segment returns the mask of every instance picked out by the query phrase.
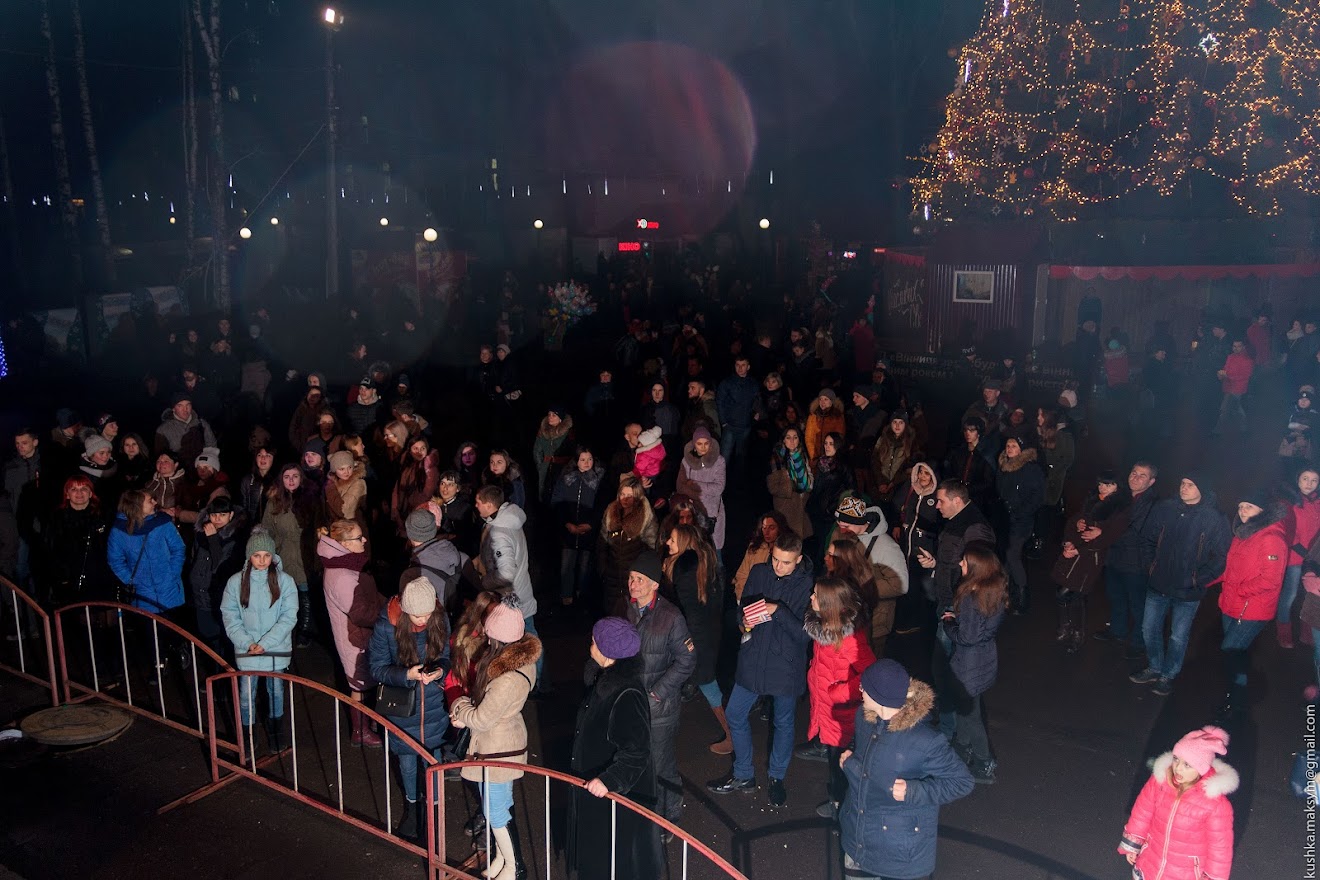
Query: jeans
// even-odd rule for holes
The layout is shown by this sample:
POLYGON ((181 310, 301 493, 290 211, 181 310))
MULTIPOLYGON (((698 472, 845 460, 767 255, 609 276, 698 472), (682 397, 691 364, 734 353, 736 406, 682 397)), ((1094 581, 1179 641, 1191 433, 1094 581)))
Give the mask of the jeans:
POLYGON ((1286 569, 1276 614, 1276 622, 1280 624, 1288 624, 1292 618, 1292 611, 1297 599, 1302 579, 1302 565, 1289 565, 1286 569))
POLYGON ((1125 572, 1106 566, 1104 572, 1106 594, 1110 604, 1110 633, 1118 639, 1125 641, 1131 636, 1134 642, 1142 635, 1147 587, 1147 576, 1139 572, 1125 572))
POLYGON ((657 794, 656 812, 673 822, 678 822, 681 816, 682 798, 682 781, 677 767, 675 746, 679 717, 675 711, 670 717, 653 720, 651 724, 651 754, 656 776, 657 794))
POLYGON ((723 702, 723 696, 716 678, 710 681, 700 684, 698 687, 703 696, 707 699, 709 705, 713 708, 718 708, 722 706, 723 702))
MULTIPOLYGON (((733 776, 738 779, 754 779, 753 742, 748 716, 759 695, 735 683, 726 710, 734 751, 733 776)), ((774 733, 768 769, 770 778, 783 780, 792 756, 794 732, 795 712, 797 697, 789 695, 770 695, 773 701, 773 719, 774 733)))
POLYGON ((1143 633, 1148 659, 1148 667, 1158 672, 1162 678, 1173 679, 1180 673, 1184 661, 1191 627, 1200 603, 1199 599, 1179 600, 1150 589, 1147 595, 1144 612, 1143 633), (1171 631, 1166 652, 1164 637, 1165 616, 1171 616, 1171 631))
POLYGON ((592 551, 588 549, 576 549, 564 548, 561 552, 560 581, 560 596, 564 599, 571 599, 586 594, 587 580, 591 570, 592 551))
POLYGON ((740 466, 744 467, 748 456, 751 431, 749 427, 743 428, 736 428, 725 424, 722 429, 720 441, 720 450, 725 459, 727 473, 732 476, 740 466))
MULTIPOLYGON (((403 744, 396 752, 393 736, 391 742, 391 749, 398 757, 400 777, 406 799, 411 803, 416 803, 418 799, 418 773, 419 761, 417 753, 408 746, 403 744)), ((438 760, 443 761, 441 747, 437 747, 432 750, 433 756, 438 760)))
POLYGON ((1005 557, 1010 583, 1010 596, 1018 606, 1025 607, 1029 604, 1028 587, 1028 581, 1024 558, 1025 543, 1031 538, 1030 533, 1011 533, 1009 537, 1005 557))
POLYGON ((1248 649, 1255 639, 1264 629, 1270 621, 1248 620, 1240 620, 1221 613, 1224 632, 1221 648, 1231 685, 1246 686, 1248 677, 1249 661, 1248 649))
POLYGON ((992 758, 982 710, 983 710, 981 695, 968 697, 959 708, 956 715, 956 723, 955 742, 967 747, 974 760, 981 763, 989 762, 992 758))
POLYGON ((284 682, 276 678, 269 678, 260 679, 255 676, 244 676, 239 684, 240 696, 240 714, 242 726, 247 726, 252 723, 258 684, 264 683, 268 697, 270 718, 275 719, 281 718, 284 713, 284 682))
POLYGON ((1246 425, 1246 415, 1242 405, 1242 395, 1224 393, 1214 433, 1219 434, 1227 433, 1230 428, 1237 433, 1245 432, 1246 425))
POLYGON ((497 829, 506 827, 510 821, 513 804, 513 781, 506 782, 491 782, 480 784, 488 824, 491 829, 497 829))
MULTIPOLYGON (((544 649, 536 662, 536 688, 542 688, 542 676, 544 660, 544 649)), ((533 616, 525 616, 524 621, 526 634, 530 634, 539 638, 539 635, 535 627, 533 616)))
POLYGON ((932 663, 932 680, 937 698, 938 712, 938 729, 947 739, 952 740, 956 732, 956 693, 960 689, 951 667, 951 659, 953 652, 953 643, 938 621, 936 627, 936 641, 932 663))
MULTIPOLYGON (((853 872, 847 876, 852 880, 891 880, 882 875, 872 875, 864 872, 860 865, 853 860, 846 852, 844 858, 845 868, 853 872)), ((912 878, 912 880, 930 880, 932 875, 923 875, 922 877, 916 878, 912 878)))

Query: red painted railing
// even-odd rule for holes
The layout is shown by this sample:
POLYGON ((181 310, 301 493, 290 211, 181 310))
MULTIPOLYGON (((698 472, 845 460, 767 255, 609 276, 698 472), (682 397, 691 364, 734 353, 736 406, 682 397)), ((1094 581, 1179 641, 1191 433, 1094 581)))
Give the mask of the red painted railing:
MULTIPOLYGON (((52 707, 59 705, 59 689, 56 676, 55 655, 50 616, 37 601, 8 579, 0 577, 0 602, 12 613, 13 635, 17 653, 17 666, 0 661, 0 669, 49 690, 52 707), (33 621, 39 622, 40 632, 35 634, 29 632, 28 624, 33 621), (44 653, 44 670, 40 662, 39 653, 44 653)), ((8 638, 11 634, 6 631, 0 637, 8 638)))

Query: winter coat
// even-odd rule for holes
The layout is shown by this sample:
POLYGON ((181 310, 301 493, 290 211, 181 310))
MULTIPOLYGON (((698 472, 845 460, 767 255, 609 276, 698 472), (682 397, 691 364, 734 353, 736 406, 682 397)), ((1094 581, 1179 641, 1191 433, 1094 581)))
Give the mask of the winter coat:
POLYGON ((1235 517, 1233 524, 1233 537, 1227 554, 1218 606, 1222 613, 1236 620, 1268 621, 1274 619, 1280 596, 1289 552, 1288 537, 1288 509, 1284 504, 1274 503, 1266 510, 1244 523, 1235 517))
POLYGON ((290 446, 293 450, 301 452, 309 438, 317 434, 320 414, 328 409, 323 399, 314 405, 304 399, 298 405, 292 416, 288 430, 288 438, 290 446))
POLYGON ((1069 519, 1065 527, 1063 540, 1071 542, 1078 551, 1077 557, 1067 558, 1060 554, 1051 572, 1051 578, 1054 583, 1070 592, 1088 594, 1100 577, 1110 547, 1127 532, 1130 521, 1130 500, 1125 491, 1119 490, 1103 501, 1094 493, 1087 499, 1080 513, 1069 519), (1091 541, 1083 540, 1077 526, 1084 520, 1088 527, 1101 527, 1101 534, 1091 541))
POLYGON ((842 452, 834 456, 822 456, 814 462, 811 493, 808 499, 808 512, 813 523, 813 530, 819 532, 827 531, 832 524, 839 500, 846 493, 852 493, 856 487, 853 471, 848 465, 842 452))
POLYGON ((718 441, 721 431, 718 410, 715 400, 715 392, 707 390, 699 401, 694 402, 689 399, 687 412, 683 420, 681 428, 681 436, 689 442, 697 427, 704 426, 709 430, 713 438, 718 441))
MULTIPOLYGON (((609 791, 626 797, 647 808, 655 807, 658 793, 651 753, 650 700, 642 683, 643 662, 639 656, 619 661, 598 673, 579 710, 572 749, 571 770, 574 775, 587 780, 599 778, 609 791)), ((608 799, 595 797, 582 788, 573 788, 570 805, 568 847, 568 862, 580 880, 608 880, 611 876, 611 847, 604 844, 603 829, 610 828, 612 811, 617 825, 613 853, 617 877, 653 880, 661 875, 661 857, 658 826, 623 807, 613 807, 608 799)))
POLYGON ((391 515, 402 535, 405 521, 413 511, 429 502, 437 492, 440 472, 439 463, 439 453, 431 449, 421 462, 415 461, 410 453, 404 462, 397 480, 392 491, 390 506, 391 515))
POLYGON ((675 491, 697 499, 715 523, 713 541, 717 550, 723 548, 726 528, 723 494, 726 486, 726 464, 717 441, 712 440, 706 456, 697 456, 691 440, 685 445, 675 491))
POLYGON ((572 416, 565 415, 558 426, 550 427, 547 416, 542 418, 533 446, 533 456, 537 474, 538 497, 545 498, 551 491, 561 468, 572 459, 575 446, 572 416))
POLYGON ((1153 560, 1153 547, 1147 544, 1143 535, 1146 525, 1157 502, 1154 492, 1150 488, 1131 500, 1128 512, 1128 524, 1119 537, 1110 545, 1105 562, 1108 567, 1118 572, 1148 576, 1153 560))
POLYGON ((267 571, 251 570, 249 574, 249 601, 246 608, 240 604, 243 569, 231 576, 225 587, 220 608, 224 629, 238 655, 246 654, 253 643, 260 645, 266 654, 248 657, 237 656, 237 669, 279 672, 289 668, 293 643, 292 633, 297 623, 299 600, 295 582, 282 569, 279 556, 275 556, 271 564, 276 568, 279 597, 274 599, 269 588, 267 571))
POLYGON ((399 591, 400 595, 408 582, 419 577, 426 577, 435 588, 441 605, 450 606, 455 598, 463 569, 469 559, 447 539, 438 536, 411 549, 408 563, 399 578, 399 591))
MULTIPOLYGON (((224 589, 232 575, 239 571, 246 562, 243 545, 239 542, 245 538, 235 516, 226 527, 209 536, 200 528, 195 532, 193 558, 189 574, 189 586, 194 607, 198 612, 199 622, 204 619, 213 627, 220 619, 219 610, 224 589), (203 618, 203 613, 209 613, 211 618, 203 618)), ((219 637, 219 630, 213 633, 199 632, 204 638, 219 637)), ((208 519, 200 516, 198 525, 204 525, 208 519)))
POLYGON ((1042 445, 1038 447, 1038 460, 1045 473, 1046 484, 1044 502, 1048 507, 1060 504, 1066 481, 1067 475, 1075 460, 1076 448, 1072 432, 1060 429, 1055 436, 1055 445, 1051 448, 1042 445))
POLYGON ((934 555, 937 544, 937 537, 942 524, 942 519, 935 505, 935 494, 939 485, 933 470, 927 463, 917 463, 912 469, 906 484, 893 498, 899 503, 901 522, 900 547, 911 566, 917 564, 918 550, 923 549, 934 555), (930 491, 923 495, 918 487, 917 475, 920 468, 930 472, 932 479, 930 491))
POLYGON ((185 558, 185 547, 176 527, 168 515, 157 512, 146 518, 133 535, 127 532, 128 521, 124 514, 117 514, 108 539, 107 557, 111 570, 120 581, 132 589, 131 605, 159 615, 164 611, 181 606, 184 602, 182 575, 185 558))
POLYGON ((996 479, 998 494, 1007 512, 1010 536, 1029 535, 1034 528, 1036 511, 1043 505, 1045 496, 1045 482, 1044 473, 1036 462, 1036 450, 1027 447, 1016 458, 1010 459, 1002 452, 999 457, 999 470, 996 479))
POLYGON ((478 527, 472 503, 460 493, 448 502, 434 501, 432 511, 437 514, 438 534, 450 540, 461 551, 469 554, 477 552, 478 527))
POLYGON ((1245 352, 1230 353, 1226 359, 1222 368, 1226 375, 1223 377, 1221 387, 1225 394, 1241 396, 1247 393, 1251 377, 1254 370, 1254 362, 1250 355, 1245 352))
POLYGON ((641 679, 650 699, 650 716, 653 724, 677 720, 681 709, 680 692, 683 685, 691 676, 696 664, 695 644, 691 638, 683 612, 674 604, 658 594, 651 608, 643 615, 634 603, 628 602, 625 616, 637 629, 642 642, 638 655, 643 661, 641 679))
POLYGON ((716 392, 716 404, 721 425, 736 431, 749 431, 753 425, 753 418, 759 395, 759 383, 750 376, 741 379, 736 374, 721 382, 716 392))
POLYGON ((987 405, 983 399, 977 401, 968 407, 963 414, 963 420, 971 418, 979 419, 985 426, 981 434, 983 439, 993 451, 998 452, 1002 445, 1000 437, 1002 431, 1008 427, 1008 420, 1010 413, 1007 405, 1003 400, 997 401, 993 407, 987 405))
MULTIPOLYGON (((407 679, 408 668, 400 663, 395 625, 403 616, 400 598, 396 596, 387 602, 375 624, 368 648, 368 657, 371 677, 381 684, 402 688, 417 688, 420 683, 407 679)), ((416 702, 417 708, 412 716, 386 716, 395 724, 428 750, 438 749, 449 724, 444 691, 445 676, 441 676, 419 689, 416 702)), ((416 652, 423 666, 432 660, 442 660, 442 668, 448 671, 450 660, 449 639, 445 639, 444 648, 439 658, 427 657, 427 631, 414 632, 416 652)), ((412 753, 412 749, 390 737, 390 748, 395 754, 412 753)), ((443 608, 433 613, 443 614, 443 608)))
POLYGON ((760 543, 756 548, 749 547, 733 578, 733 584, 736 600, 740 601, 751 572, 756 565, 769 562, 773 546, 765 543, 760 543))
POLYGON ((943 470, 944 477, 959 479, 967 485, 972 502, 983 509, 987 509, 994 496, 996 479, 995 466, 987 456, 986 441, 982 440, 975 449, 969 450, 965 443, 961 443, 952 449, 944 463, 943 470))
POLYGON ((723 626, 724 592, 723 580, 718 570, 709 572, 706 588, 706 603, 701 603, 698 593, 698 554, 692 550, 687 550, 673 562, 671 587, 683 612, 694 650, 695 663, 691 676, 694 682, 701 684, 715 679, 723 626))
POLYGON ((659 538, 659 525, 648 503, 640 499, 631 511, 625 513, 622 504, 616 499, 607 506, 601 525, 597 546, 596 562, 606 609, 610 607, 616 600, 627 595, 626 585, 631 565, 643 551, 657 549, 659 538))
POLYGON ((1143 530, 1143 537, 1152 554, 1149 588, 1177 600, 1200 600, 1210 585, 1218 580, 1224 571, 1231 534, 1227 519, 1218 509, 1214 492, 1205 491, 1199 504, 1187 505, 1178 498, 1167 499, 1154 508, 1143 530))
POLYGON ((659 403, 650 402, 642 408, 642 419, 643 427, 659 427, 664 438, 673 438, 679 436, 682 419, 678 408, 667 400, 659 403))
POLYGON ((180 498, 185 493, 186 473, 180 466, 171 477, 165 477, 154 473, 142 490, 156 500, 158 509, 163 510, 176 508, 179 504, 180 498))
POLYGON ((351 690, 366 691, 374 684, 370 674, 367 652, 374 627, 385 601, 377 590, 374 578, 363 570, 368 561, 367 552, 354 552, 326 535, 321 537, 316 548, 324 569, 324 594, 327 612, 336 649, 351 690))
POLYGON ((1185 792, 1179 792, 1170 775, 1174 755, 1169 751, 1153 761, 1151 776, 1138 796, 1124 830, 1118 852, 1122 855, 1136 854, 1135 868, 1141 871, 1145 880, 1227 880, 1230 876, 1234 845, 1233 808, 1227 797, 1239 788, 1239 776, 1231 766, 1219 759, 1214 760, 1210 771, 1185 792))
POLYGON ((786 576, 779 577, 769 562, 753 567, 739 604, 744 608, 760 599, 765 599, 779 605, 770 620, 753 628, 741 645, 738 655, 735 683, 758 695, 799 696, 804 692, 807 654, 805 648, 810 639, 803 627, 804 616, 809 606, 813 580, 808 566, 802 562, 786 576))
POLYGON ((846 417, 840 404, 836 403, 827 411, 821 411, 818 398, 812 401, 806 421, 803 444, 812 463, 823 454, 825 437, 828 433, 836 432, 842 436, 846 431, 846 417))
POLYGON ((116 599, 115 580, 107 564, 107 549, 110 530, 104 517, 90 507, 82 511, 64 507, 57 508, 43 524, 44 564, 40 569, 40 579, 49 590, 54 604, 59 605, 77 601, 116 599))
POLYGON ((254 471, 244 476, 240 481, 238 497, 236 503, 244 518, 245 524, 250 527, 262 522, 267 502, 267 491, 279 477, 278 468, 273 466, 264 478, 254 471))
MULTIPOLYGON (((527 633, 521 639, 502 648, 487 667, 487 684, 479 705, 466 695, 455 700, 452 712, 453 718, 471 730, 471 737, 466 758, 470 760, 495 760, 527 764, 528 734, 522 711, 536 681, 536 664, 542 653, 542 644, 536 636, 527 633)), ((524 771, 500 768, 465 767, 462 771, 463 778, 473 782, 482 782, 484 773, 491 783, 510 782, 524 776, 524 771)))
POLYGON ((966 764, 956 755, 947 739, 934 727, 923 722, 934 706, 934 694, 929 685, 913 679, 903 708, 887 722, 859 707, 855 721, 854 752, 842 766, 849 783, 846 798, 839 814, 843 851, 868 874, 896 878, 921 878, 934 872, 940 806, 966 796, 975 785, 966 764), (891 793, 895 779, 905 779, 907 787, 904 801, 896 801, 891 793))
POLYGON ((1106 348, 1103 354, 1103 364, 1107 387, 1114 388, 1126 385, 1130 380, 1130 360, 1128 351, 1125 347, 1121 346, 1116 349, 1106 348))
POLYGON ((600 516, 597 505, 605 469, 597 466, 584 473, 574 466, 565 469, 555 484, 551 499, 551 507, 558 525, 563 548, 590 551, 594 549, 600 516), (566 525, 588 525, 592 528, 584 534, 569 533, 566 525))
POLYGON ((481 486, 496 485, 500 487, 504 494, 505 501, 513 503, 526 512, 526 492, 525 483, 519 467, 511 461, 506 471, 502 474, 497 476, 487 468, 481 472, 479 481, 481 486))
POLYGON ((360 525, 365 525, 367 508, 365 503, 367 492, 365 477, 365 466, 359 463, 348 481, 341 481, 333 474, 327 478, 324 489, 327 509, 331 520, 346 519, 357 520, 360 525))
POLYGON ((1300 495, 1290 509, 1290 527, 1288 531, 1291 536, 1291 543, 1288 561, 1288 566, 1301 565, 1320 531, 1320 491, 1307 496, 1300 495))
POLYGON ((813 490, 811 483, 812 468, 804 459, 803 465, 808 477, 807 490, 799 492, 793 486, 790 473, 780 454, 776 453, 772 458, 771 470, 766 480, 767 489, 772 499, 773 508, 782 515, 790 528, 804 540, 813 536, 815 530, 806 509, 813 490))
POLYGON ((274 539, 276 544, 276 552, 283 561, 283 569, 297 584, 304 585, 308 583, 307 560, 304 555, 304 544, 307 540, 307 531, 315 529, 315 524, 311 523, 304 525, 293 509, 278 514, 268 507, 261 523, 274 539))
POLYGON ((526 513, 516 505, 506 501, 488 522, 481 543, 480 556, 483 572, 482 587, 507 594, 511 592, 517 597, 519 609, 525 618, 536 614, 537 606, 530 575, 528 546, 523 527, 526 522, 526 513))
POLYGON ((938 537, 935 555, 936 563, 934 578, 938 609, 950 608, 957 584, 961 577, 960 562, 968 543, 979 542, 994 546, 996 542, 995 534, 982 513, 974 504, 970 504, 952 518, 944 521, 938 537))
POLYGON ((667 455, 667 451, 662 443, 658 443, 650 448, 639 447, 634 458, 633 473, 640 478, 644 478, 653 480, 661 475, 667 455))
POLYGON ((804 626, 813 643, 812 656, 807 675, 808 694, 810 711, 808 738, 819 737, 820 742, 829 746, 848 747, 852 742, 857 711, 862 702, 860 680, 861 673, 875 661, 866 633, 849 626, 845 628, 843 637, 837 645, 825 641, 818 615, 808 610, 804 626))
POLYGON ((907 473, 915 453, 915 434, 909 425, 900 437, 895 437, 892 431, 884 430, 875 446, 871 461, 871 471, 877 486, 890 486, 892 491, 893 486, 907 473))
POLYGON ((996 679, 998 661, 997 657, 996 634, 1007 612, 1002 608, 988 617, 981 612, 974 595, 969 593, 962 598, 954 609, 955 617, 944 621, 942 625, 953 646, 951 666, 955 676, 969 698, 978 696, 990 688, 996 679))
MULTIPOLYGON (((155 458, 167 450, 177 453, 184 466, 190 466, 195 459, 202 454, 204 448, 217 446, 215 435, 209 423, 194 410, 187 422, 178 421, 171 408, 162 413, 162 422, 155 433, 154 448, 155 458)), ((301 449, 301 444, 294 448, 301 449)))
MULTIPOLYGON (((888 419, 888 414, 879 404, 869 403, 864 407, 853 407, 846 412, 845 419, 848 429, 846 436, 850 445, 849 460, 855 469, 871 468, 873 464, 873 452, 888 419)), ((915 444, 915 433, 912 440, 915 444)))

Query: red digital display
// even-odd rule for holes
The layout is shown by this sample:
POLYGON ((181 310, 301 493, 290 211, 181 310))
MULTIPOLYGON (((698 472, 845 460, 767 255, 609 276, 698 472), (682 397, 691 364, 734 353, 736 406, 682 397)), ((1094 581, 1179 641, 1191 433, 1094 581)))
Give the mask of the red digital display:
POLYGON ((618 243, 618 252, 641 252, 641 243, 634 241, 624 241, 618 243))
POLYGON ((647 230, 656 230, 660 229, 660 225, 659 221, 651 220, 643 218, 639 218, 636 222, 636 228, 647 230))

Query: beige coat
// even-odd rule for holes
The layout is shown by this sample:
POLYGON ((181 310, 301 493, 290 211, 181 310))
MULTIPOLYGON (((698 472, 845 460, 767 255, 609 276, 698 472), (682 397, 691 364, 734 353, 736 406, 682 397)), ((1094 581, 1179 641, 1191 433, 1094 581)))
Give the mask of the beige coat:
MULTIPOLYGON (((488 669, 489 681, 480 704, 476 704, 468 697, 462 697, 454 703, 452 718, 472 730, 467 759, 481 760, 488 756, 514 752, 519 754, 489 759, 517 763, 527 763, 527 729, 521 712, 537 677, 535 665, 542 652, 541 643, 535 636, 528 634, 518 641, 505 647, 491 662, 488 669)), ((481 782, 485 771, 490 782, 508 782, 522 777, 522 771, 498 768, 464 767, 462 771, 463 778, 473 782, 481 782)))

